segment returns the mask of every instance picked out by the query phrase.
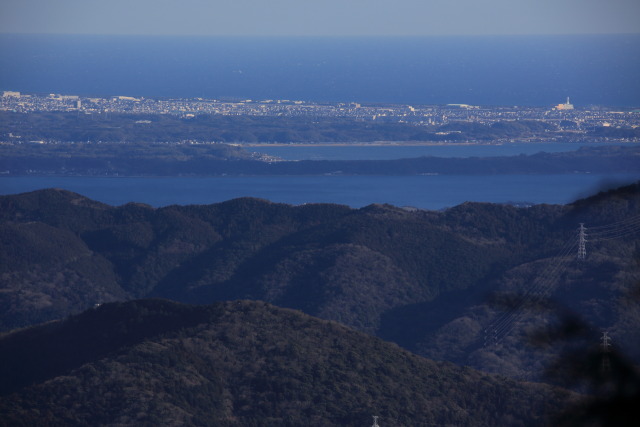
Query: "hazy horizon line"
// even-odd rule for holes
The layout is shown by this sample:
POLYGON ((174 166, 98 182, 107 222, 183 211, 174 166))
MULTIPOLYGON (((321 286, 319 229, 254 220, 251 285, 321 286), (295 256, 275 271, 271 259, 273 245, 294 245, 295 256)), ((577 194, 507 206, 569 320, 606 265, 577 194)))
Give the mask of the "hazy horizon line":
POLYGON ((129 33, 71 33, 57 32, 53 33, 39 32, 4 32, 0 31, 0 36, 78 36, 101 37, 147 37, 170 38, 261 38, 269 39, 288 38, 306 39, 323 38, 329 39, 344 38, 356 39, 361 38, 430 38, 453 37, 489 38, 528 37, 564 37, 587 36, 640 36, 640 32, 574 33, 525 33, 503 34, 499 33, 491 34, 383 34, 346 34, 342 35, 328 34, 307 35, 285 34, 280 35, 276 34, 151 34, 129 33))

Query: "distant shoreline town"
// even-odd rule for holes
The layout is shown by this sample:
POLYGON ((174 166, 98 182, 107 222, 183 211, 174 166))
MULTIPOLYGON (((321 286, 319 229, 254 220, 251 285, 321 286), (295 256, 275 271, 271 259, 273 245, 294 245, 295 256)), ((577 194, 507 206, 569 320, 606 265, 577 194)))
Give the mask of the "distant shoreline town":
POLYGON ((487 107, 462 104, 436 105, 412 105, 339 103, 325 104, 286 100, 270 100, 158 99, 117 96, 106 98, 88 98, 72 95, 26 95, 16 92, 4 92, 0 100, 0 147, 3 153, 0 171, 8 175, 111 176, 183 175, 330 175, 353 174, 409 175, 459 173, 493 174, 514 171, 521 173, 592 173, 596 171, 637 171, 636 147, 609 147, 605 150, 581 151, 566 155, 467 161, 423 158, 376 162, 358 161, 288 162, 250 152, 239 147, 261 144, 319 145, 396 144, 483 144, 555 142, 580 143, 640 143, 640 111, 620 111, 606 108, 590 109, 574 107, 569 100, 554 107, 487 107))
POLYGON ((420 126, 433 126, 462 121, 488 125, 498 122, 512 120, 537 120, 555 124, 568 130, 578 131, 595 127, 632 128, 640 127, 640 109, 601 107, 575 107, 567 98, 566 102, 550 107, 512 106, 482 106, 463 104, 424 105, 388 104, 362 104, 355 102, 320 103, 290 100, 227 100, 195 98, 161 99, 128 96, 92 97, 57 94, 26 94, 15 91, 3 91, 0 101, 0 111, 6 111, 23 113, 61 111, 89 114, 168 114, 188 118, 203 114, 229 116, 296 117, 345 118, 363 121, 390 123, 408 123, 420 126))

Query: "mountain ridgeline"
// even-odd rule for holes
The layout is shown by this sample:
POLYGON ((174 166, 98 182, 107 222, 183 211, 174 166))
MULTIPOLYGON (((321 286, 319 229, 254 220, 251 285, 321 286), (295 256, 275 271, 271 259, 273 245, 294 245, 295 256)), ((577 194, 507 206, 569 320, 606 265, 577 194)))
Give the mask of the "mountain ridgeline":
POLYGON ((427 360, 376 338, 355 331, 337 323, 316 319, 297 311, 283 309, 260 302, 240 301, 203 306, 188 306, 163 300, 141 300, 122 303, 108 303, 64 320, 12 333, 0 339, 1 374, 0 407, 3 425, 124 425, 269 426, 367 426, 373 414, 378 415, 385 426, 471 425, 480 426, 511 425, 517 426, 540 425, 551 420, 569 401, 571 394, 545 385, 518 382, 485 374, 448 363, 427 360))
POLYGON ((542 324, 550 324, 568 310, 583 319, 594 330, 608 330, 616 343, 633 360, 640 361, 640 323, 636 294, 640 281, 638 227, 640 208, 640 184, 633 184, 564 206, 541 205, 524 208, 493 204, 467 203, 442 212, 406 210, 386 205, 373 205, 359 209, 327 204, 292 206, 247 198, 203 206, 171 206, 157 209, 134 203, 113 208, 67 191, 53 189, 0 197, 0 268, 2 316, 0 326, 5 331, 65 317, 102 303, 152 297, 197 304, 244 299, 259 300, 337 322, 399 344, 418 354, 524 379, 540 379, 545 364, 558 356, 560 349, 525 347, 522 342, 542 324), (595 232, 589 244, 587 261, 575 261, 578 223, 584 223, 595 232), (541 312, 539 307, 531 307, 534 298, 552 298, 556 308, 541 312), (500 305, 492 295, 517 296, 512 305, 500 305), (501 336, 485 332, 495 325, 501 336), (597 240, 598 229, 610 233, 597 240))

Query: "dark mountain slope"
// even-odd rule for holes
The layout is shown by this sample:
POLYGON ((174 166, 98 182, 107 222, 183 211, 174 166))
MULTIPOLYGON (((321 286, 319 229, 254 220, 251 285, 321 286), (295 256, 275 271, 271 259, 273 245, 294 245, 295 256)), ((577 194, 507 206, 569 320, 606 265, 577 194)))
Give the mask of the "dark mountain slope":
MULTIPOLYGON (((155 210, 144 206, 130 204, 115 208, 98 205, 91 209, 90 201, 72 193, 55 190, 37 192, 0 198, 0 204, 6 224, 30 222, 38 218, 49 231, 64 230, 69 239, 78 239, 60 250, 54 257, 78 258, 69 250, 77 245, 110 267, 111 273, 102 275, 95 283, 105 282, 129 297, 152 295, 193 302, 243 298, 264 299, 344 322, 374 332, 382 311, 399 304, 432 299, 442 292, 467 288, 483 277, 494 260, 507 256, 503 249, 494 246, 495 251, 478 251, 478 244, 431 223, 436 214, 427 212, 412 213, 391 207, 373 207, 357 210, 335 205, 310 205, 294 207, 252 199, 241 199, 209 206, 169 207, 155 210), (457 259, 464 259, 466 268, 450 269, 457 259), (366 312, 370 318, 365 320, 360 315, 366 312)), ((39 263, 52 264, 44 257, 31 263, 30 272, 44 270, 35 276, 16 270, 13 260, 4 264, 6 298, 12 298, 11 310, 37 312, 38 308, 21 297, 23 288, 18 289, 16 284, 31 281, 35 287, 51 273, 39 263)), ((89 297, 90 293, 67 311, 73 312, 104 300, 89 297)), ((51 293, 41 289, 42 297, 50 298, 51 293)), ((43 241, 51 238, 43 234, 43 241)), ((55 318, 43 316, 40 320, 55 318)))
POLYGON ((0 367, 0 376, 4 379, 0 387, 0 394, 5 395, 17 391, 26 386, 42 382, 75 369, 86 363, 100 359, 121 349, 166 333, 194 326, 206 321, 211 317, 211 309, 205 308, 200 309, 160 300, 143 300, 132 303, 107 303, 76 316, 69 317, 63 321, 50 322, 39 326, 27 328, 1 337, 0 355, 4 363, 0 367))
POLYGON ((71 232, 63 228, 57 228, 41 222, 6 222, 0 225, 0 281, 2 288, 0 295, 0 327, 6 330, 62 317, 81 308, 90 306, 99 301, 112 301, 125 299, 130 296, 118 285, 118 278, 111 263, 102 256, 90 250, 83 241, 71 232))
POLYGON ((558 327, 569 319, 576 319, 588 329, 589 341, 585 345, 598 346, 603 331, 615 338, 616 346, 629 356, 636 364, 640 363, 640 300, 638 292, 640 286, 640 185, 633 185, 603 192, 558 209, 559 216, 542 229, 540 243, 523 248, 530 252, 517 263, 502 266, 497 274, 487 282, 486 290, 511 303, 489 303, 492 299, 489 293, 476 298, 468 293, 448 296, 435 301, 442 304, 407 306, 385 314, 379 336, 397 341, 413 351, 431 358, 446 360, 512 376, 532 378, 560 354, 562 346, 538 348, 524 345, 532 341, 531 336, 550 328, 558 327), (581 222, 587 225, 587 258, 583 262, 576 259, 578 244, 577 234, 561 233, 561 229, 570 230, 581 222), (492 329, 498 329, 498 339, 494 341, 492 329), (420 325, 408 332, 408 325, 420 325), (559 240, 564 235, 566 246, 559 240))
POLYGON ((502 379, 444 363, 433 362, 408 353, 393 345, 354 331, 335 323, 319 320, 300 313, 256 302, 232 302, 200 307, 180 305, 164 301, 144 300, 118 304, 107 304, 66 320, 13 333, 0 339, 3 377, 13 379, 4 383, 5 394, 0 399, 3 423, 13 425, 202 425, 231 426, 366 425, 375 413, 386 426, 466 425, 483 426, 508 425, 539 425, 567 402, 568 394, 545 386, 502 379), (15 373, 27 373, 35 384, 25 387, 24 376, 15 373))
POLYGON ((501 249, 491 252, 478 250, 477 245, 430 224, 427 218, 390 207, 373 207, 368 209, 353 210, 340 218, 272 240, 263 245, 260 239, 249 238, 254 251, 246 252, 244 240, 235 240, 231 246, 214 247, 175 271, 159 284, 154 294, 191 302, 246 298, 258 299, 293 308, 304 309, 307 313, 343 322, 369 332, 375 332, 382 312, 395 306, 417 301, 431 300, 441 293, 469 287, 485 275, 494 260, 507 256, 501 249), (465 259, 466 269, 449 268, 459 259, 465 259), (227 275, 221 276, 220 271, 229 271, 227 275))
POLYGON ((113 208, 61 190, 47 190, 0 198, 0 247, 1 325, 4 330, 59 318, 103 302, 153 296, 194 303, 239 299, 261 300, 345 324, 398 343, 416 353, 524 378, 538 378, 542 363, 556 356, 552 350, 537 353, 523 345, 526 331, 555 318, 551 311, 539 312, 516 306, 517 318, 509 321, 499 347, 485 348, 485 330, 503 313, 502 306, 488 303, 491 293, 502 293, 550 298, 581 316, 596 329, 609 330, 635 360, 640 360, 637 307, 628 296, 640 281, 638 227, 640 212, 640 186, 636 184, 562 206, 540 205, 525 209, 502 205, 467 203, 442 212, 409 211, 381 204, 358 209, 335 205, 288 206, 255 199, 239 199, 207 206, 170 206, 159 210, 135 203, 113 208), (576 227, 584 222, 590 231, 587 262, 575 263, 576 227), (597 239, 598 231, 628 233, 599 235, 616 239, 597 239))

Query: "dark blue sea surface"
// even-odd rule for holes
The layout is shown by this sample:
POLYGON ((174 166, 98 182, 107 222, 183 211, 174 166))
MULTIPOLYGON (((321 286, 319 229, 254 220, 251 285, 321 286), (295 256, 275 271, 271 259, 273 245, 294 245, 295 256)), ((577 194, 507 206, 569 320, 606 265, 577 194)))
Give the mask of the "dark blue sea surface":
POLYGON ((421 176, 368 176, 228 177, 111 178, 101 177, 0 177, 0 194, 14 194, 45 188, 64 188, 111 205, 120 205, 129 202, 143 202, 157 207, 175 204, 208 204, 240 197, 256 197, 296 205, 307 203, 335 203, 358 207, 376 203, 387 203, 397 206, 410 206, 426 209, 440 209, 457 205, 466 201, 493 202, 499 203, 516 202, 562 204, 596 193, 600 190, 637 181, 640 176, 628 174, 610 175, 569 174, 563 175, 421 176))
POLYGON ((413 145, 305 145, 298 144, 284 145, 271 145, 267 144, 244 146, 246 150, 278 157, 285 160, 388 160, 429 156, 450 158, 510 156, 525 154, 533 154, 541 152, 553 153, 573 151, 581 147, 592 147, 606 145, 613 145, 610 143, 506 143, 502 144, 459 144, 413 145))
POLYGON ((274 99, 288 99, 308 101, 346 101, 415 104, 463 103, 489 105, 555 105, 570 96, 574 105, 640 106, 640 35, 494 36, 387 37, 317 38, 198 37, 49 35, 5 35, 0 35, 0 90, 13 90, 28 93, 57 93, 100 96, 121 95, 156 97, 182 97, 274 99))

